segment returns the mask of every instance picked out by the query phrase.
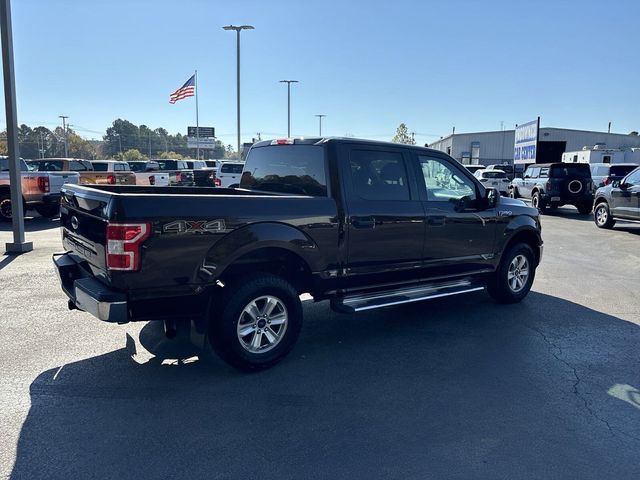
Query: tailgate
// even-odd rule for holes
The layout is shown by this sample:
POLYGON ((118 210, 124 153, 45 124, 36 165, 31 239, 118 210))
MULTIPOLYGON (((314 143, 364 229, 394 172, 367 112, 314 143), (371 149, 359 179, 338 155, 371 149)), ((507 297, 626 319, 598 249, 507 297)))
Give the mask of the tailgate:
POLYGON ((74 172, 49 172, 49 184, 51 193, 60 193, 61 187, 65 184, 79 184, 79 174, 74 172))
POLYGON ((71 251, 84 259, 95 269, 106 272, 105 248, 106 242, 106 231, 109 215, 109 208, 111 197, 111 193, 88 188, 67 186, 62 188, 61 207, 61 213, 60 217, 62 236, 62 242, 65 250, 71 251))

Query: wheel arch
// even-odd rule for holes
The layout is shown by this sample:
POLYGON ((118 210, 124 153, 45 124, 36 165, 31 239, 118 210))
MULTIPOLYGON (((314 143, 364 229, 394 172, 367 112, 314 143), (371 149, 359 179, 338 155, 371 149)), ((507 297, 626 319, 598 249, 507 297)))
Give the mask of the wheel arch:
POLYGON ((302 231, 289 225, 273 222, 267 222, 251 225, 235 230, 215 244, 207 253, 203 266, 215 270, 211 280, 229 281, 247 273, 260 271, 281 276, 291 282, 299 292, 309 292, 312 288, 312 273, 320 268, 322 261, 317 244, 302 231))
POLYGON ((542 239, 539 231, 533 218, 529 217, 516 219, 514 223, 510 225, 505 232, 503 243, 501 247, 501 255, 514 245, 517 243, 525 243, 531 247, 536 257, 536 263, 539 264, 541 259, 541 255, 542 239))

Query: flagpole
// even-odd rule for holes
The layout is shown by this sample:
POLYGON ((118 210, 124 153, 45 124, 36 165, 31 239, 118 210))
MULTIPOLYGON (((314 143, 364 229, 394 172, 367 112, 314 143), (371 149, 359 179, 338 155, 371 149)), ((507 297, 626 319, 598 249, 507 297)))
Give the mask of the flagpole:
POLYGON ((199 150, 200 152, 199 143, 199 124, 198 103, 198 87, 197 74, 197 70, 195 70, 195 92, 196 114, 196 130, 197 136, 196 134, 197 142, 197 150, 196 159, 199 160, 199 150))

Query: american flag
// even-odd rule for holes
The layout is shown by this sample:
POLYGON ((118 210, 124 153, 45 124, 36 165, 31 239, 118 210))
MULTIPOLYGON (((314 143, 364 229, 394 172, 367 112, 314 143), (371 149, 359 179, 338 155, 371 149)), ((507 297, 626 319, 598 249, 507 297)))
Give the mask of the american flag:
POLYGON ((185 98, 190 97, 195 95, 195 75, 192 75, 183 86, 170 95, 170 103, 173 104, 177 102, 175 101, 181 100, 185 98))

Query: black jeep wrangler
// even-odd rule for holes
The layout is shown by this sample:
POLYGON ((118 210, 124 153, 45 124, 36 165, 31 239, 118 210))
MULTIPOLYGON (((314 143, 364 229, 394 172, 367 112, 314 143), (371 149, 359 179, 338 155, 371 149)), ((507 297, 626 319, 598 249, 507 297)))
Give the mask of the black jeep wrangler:
POLYGON ((581 214, 588 214, 592 211, 593 199, 593 185, 589 165, 585 164, 557 163, 539 164, 530 165, 526 170, 522 179, 517 178, 513 180, 510 186, 510 197, 530 199, 533 207, 544 213, 547 207, 554 208, 569 204, 575 206, 581 214))

